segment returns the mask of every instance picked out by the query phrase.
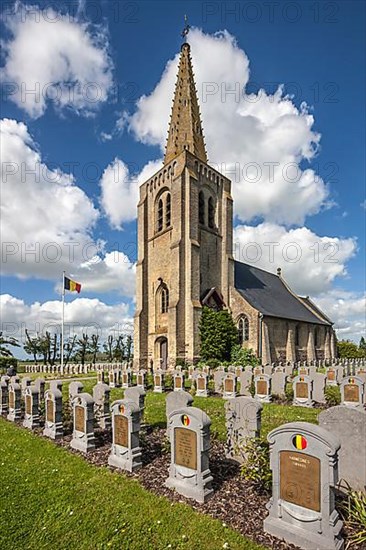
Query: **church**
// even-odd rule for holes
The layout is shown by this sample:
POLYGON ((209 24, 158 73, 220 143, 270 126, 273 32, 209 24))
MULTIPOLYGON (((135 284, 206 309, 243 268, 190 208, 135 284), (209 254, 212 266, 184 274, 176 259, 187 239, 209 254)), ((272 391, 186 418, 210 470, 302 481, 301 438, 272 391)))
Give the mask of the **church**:
POLYGON ((156 174, 140 186, 138 209, 138 255, 136 281, 136 308, 134 324, 134 361, 136 369, 160 366, 164 369, 174 368, 178 359, 193 364, 200 359, 199 322, 203 306, 228 309, 231 313, 238 330, 239 341, 242 346, 251 348, 263 364, 288 361, 330 359, 336 356, 336 340, 332 321, 307 297, 299 297, 287 286, 279 268, 276 274, 233 260, 233 200, 231 194, 231 181, 209 165, 195 85, 189 43, 182 44, 163 166, 156 174))

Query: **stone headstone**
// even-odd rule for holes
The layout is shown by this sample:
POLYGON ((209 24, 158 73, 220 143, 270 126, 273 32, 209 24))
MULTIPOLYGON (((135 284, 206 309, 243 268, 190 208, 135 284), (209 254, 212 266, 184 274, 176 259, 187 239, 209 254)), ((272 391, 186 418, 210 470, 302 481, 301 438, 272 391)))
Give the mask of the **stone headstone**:
POLYGON ((246 368, 241 374, 239 379, 240 383, 240 395, 247 396, 251 396, 251 395, 250 391, 253 378, 252 369, 248 369, 246 368))
POLYGON ((62 394, 63 381, 61 380, 51 380, 50 383, 50 388, 52 391, 57 390, 59 390, 62 394))
POLYGON ((141 412, 137 404, 127 399, 115 401, 112 405, 112 430, 113 440, 111 453, 108 459, 108 464, 117 468, 132 472, 138 469, 142 466, 141 459, 141 451, 139 439, 141 412))
POLYGON ((94 415, 97 422, 100 428, 106 430, 110 429, 111 425, 110 404, 110 388, 107 384, 99 383, 94 386, 93 390, 94 410, 94 415))
POLYGON ((223 386, 223 398, 225 399, 232 398, 236 397, 237 393, 237 378, 234 372, 229 372, 225 374, 225 375, 222 382, 223 386))
POLYGON ((325 403, 325 395, 326 375, 322 373, 318 372, 314 374, 313 379, 313 400, 318 403, 325 403))
POLYGON ((127 388, 131 386, 131 372, 128 370, 124 370, 122 373, 122 388, 127 388))
POLYGON ((173 376, 173 390, 176 392, 180 391, 184 391, 184 375, 180 372, 175 372, 173 376))
POLYGON ((326 384, 329 385, 337 386, 338 385, 337 378, 337 370, 333 367, 329 367, 326 371, 326 384))
POLYGON ((163 393, 164 389, 164 371, 157 369, 153 374, 153 392, 156 393, 163 393))
POLYGON ((41 404, 44 400, 45 390, 45 380, 42 378, 36 378, 34 385, 38 390, 39 394, 39 401, 41 404))
POLYGON ((185 391, 180 392, 169 392, 166 397, 166 415, 168 418, 170 414, 176 410, 179 409, 191 406, 193 402, 193 398, 191 394, 185 391))
POLYGON ((207 374, 206 374, 202 372, 202 373, 197 374, 195 381, 196 381, 196 396, 201 397, 207 397, 208 395, 208 391, 207 387, 208 383, 208 378, 207 374))
POLYGON ((23 397, 25 396, 25 391, 27 387, 31 386, 32 380, 31 378, 27 377, 23 377, 21 380, 21 389, 23 397))
POLYGON ((262 375, 255 376, 254 379, 255 392, 254 397, 257 400, 261 402, 270 402, 272 398, 271 397, 271 377, 266 374, 260 374, 262 375))
POLYGON ((312 407, 313 402, 312 395, 312 387, 313 383, 309 376, 299 375, 294 378, 293 383, 293 391, 294 393, 293 404, 301 406, 312 407))
POLYGON ((245 461, 245 454, 243 448, 249 439, 258 438, 260 434, 262 405, 257 401, 250 397, 240 396, 229 400, 225 403, 227 436, 226 445, 226 457, 233 459, 241 463, 245 461))
POLYGON ((72 448, 85 453, 95 449, 94 422, 94 401, 88 393, 80 393, 74 397, 72 404, 73 408, 73 433, 70 445, 72 448))
POLYGON ((341 404, 346 406, 362 408, 364 401, 364 386, 363 382, 359 377, 353 376, 346 376, 342 381, 340 386, 341 396, 341 404))
POLYGON ((168 418, 171 449, 171 461, 169 471, 169 476, 165 483, 167 487, 174 489, 180 494, 188 498, 191 498, 203 504, 212 494, 212 478, 209 466, 210 428, 211 422, 208 416, 200 409, 193 407, 185 407, 172 412, 168 418))
POLYGON ((144 371, 139 371, 137 374, 137 379, 136 377, 137 383, 137 387, 139 387, 145 390, 146 388, 146 372, 144 371))
POLYGON ((340 444, 336 437, 323 428, 310 423, 295 422, 282 425, 269 433, 268 438, 270 445, 270 465, 273 477, 272 484, 272 497, 268 505, 269 515, 264 521, 264 531, 306 550, 342 550, 344 541, 341 536, 342 522, 335 507, 334 491, 338 480, 338 453, 340 444))
POLYGON ((140 386, 136 386, 136 387, 127 388, 124 393, 124 399, 134 402, 138 407, 140 409, 140 413, 141 419, 142 420, 144 416, 145 404, 145 400, 146 394, 145 390, 141 387, 140 386))
POLYGON ((4 415, 8 413, 8 386, 6 382, 2 380, 0 382, 0 415, 4 415))
POLYGON ((82 383, 78 381, 74 381, 69 384, 68 394, 69 392, 69 401, 71 406, 72 404, 72 402, 75 396, 81 393, 82 393, 84 387, 82 383))
POLYGON ((21 419, 21 386, 17 383, 11 382, 8 387, 8 412, 7 419, 13 422, 21 419))
POLYGON ((273 368, 272 365, 266 365, 263 370, 264 370, 264 374, 270 377, 271 377, 273 372, 273 368))
POLYGON ((62 411, 62 393, 58 390, 53 390, 49 389, 45 394, 45 426, 43 431, 43 435, 52 439, 56 440, 62 438, 63 434, 62 411))
POLYGON ((40 420, 39 415, 39 393, 38 389, 34 386, 29 386, 24 389, 25 410, 25 414, 23 424, 24 428, 33 429, 39 427, 40 420))
POLYGON ((97 383, 104 383, 105 379, 104 381, 105 374, 104 376, 104 370, 100 369, 98 369, 97 372, 97 383))
POLYGON ((276 370, 273 374, 271 380, 271 391, 272 395, 275 395, 280 397, 284 397, 285 395, 285 391, 286 387, 287 377, 285 373, 283 370, 279 371, 276 370))
POLYGON ((222 393, 222 389, 223 379, 226 374, 226 372, 225 371, 221 369, 217 369, 214 373, 214 383, 215 393, 222 393))
POLYGON ((8 387, 11 381, 10 377, 6 375, 2 375, 0 379, 0 381, 6 383, 6 384, 8 387))
POLYGON ((353 490, 360 491, 366 491, 366 412, 362 409, 340 406, 336 406, 323 411, 319 414, 318 418, 319 426, 329 431, 339 440, 341 447, 339 453, 339 478, 341 487, 343 479, 353 490))

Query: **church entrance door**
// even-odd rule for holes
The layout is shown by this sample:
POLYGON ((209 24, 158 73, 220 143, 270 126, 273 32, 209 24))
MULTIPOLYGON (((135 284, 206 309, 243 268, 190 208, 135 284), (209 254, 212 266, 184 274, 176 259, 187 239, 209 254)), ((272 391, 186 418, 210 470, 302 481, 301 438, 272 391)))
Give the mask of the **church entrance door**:
POLYGON ((165 370, 167 369, 168 349, 167 343, 168 343, 166 338, 165 338, 160 341, 160 355, 161 369, 165 370))

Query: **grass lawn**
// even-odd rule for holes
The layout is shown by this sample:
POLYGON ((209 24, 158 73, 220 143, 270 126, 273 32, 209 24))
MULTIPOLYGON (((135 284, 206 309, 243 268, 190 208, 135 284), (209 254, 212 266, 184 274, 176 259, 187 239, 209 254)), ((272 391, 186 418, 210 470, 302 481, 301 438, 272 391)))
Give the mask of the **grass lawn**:
MULTIPOLYGON (((98 468, 52 443, 0 418, 0 550, 38 550, 52 548, 70 550, 119 549, 151 550, 167 548, 194 550, 223 548, 224 542, 228 543, 230 549, 253 550, 261 548, 216 520, 193 511, 188 505, 174 504, 143 489, 137 481, 122 474, 113 473, 106 468, 98 468)), ((156 395, 149 397, 151 419, 154 414, 156 395)))

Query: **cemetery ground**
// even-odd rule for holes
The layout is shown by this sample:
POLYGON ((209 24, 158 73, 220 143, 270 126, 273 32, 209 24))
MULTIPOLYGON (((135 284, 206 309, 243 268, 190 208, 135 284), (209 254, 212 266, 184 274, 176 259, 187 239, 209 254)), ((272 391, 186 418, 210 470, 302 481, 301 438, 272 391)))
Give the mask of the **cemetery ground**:
MULTIPOLYGON (((283 549, 296 548, 263 532, 263 521, 269 496, 241 476, 239 466, 224 458, 224 442, 226 437, 224 399, 215 397, 195 397, 193 405, 205 411, 212 420, 210 466, 214 479, 214 495, 207 503, 199 504, 167 489, 164 485, 169 465, 169 450, 165 437, 166 420, 165 403, 166 394, 157 394, 149 390, 146 396, 144 420, 145 428, 142 435, 143 457, 143 468, 133 474, 117 472, 108 467, 107 461, 110 450, 110 439, 107 433, 97 429, 97 448, 85 457, 69 448, 71 433, 66 433, 59 443, 52 442, 40 436, 41 429, 35 430, 36 435, 17 425, 0 418, 0 468, 2 482, 0 486, 0 546, 2 550, 47 548, 104 549, 110 548, 147 549, 173 548, 206 549, 255 549, 264 548, 283 549)), ((316 423, 319 409, 271 403, 263 407, 261 436, 265 438, 269 431, 286 422, 301 421, 316 423)), ((83 382, 84 392, 90 393, 97 380, 94 376, 77 378, 83 382)), ((123 398, 124 390, 119 388, 111 388, 111 402, 123 398)), ((68 402, 68 387, 70 380, 64 380, 63 389, 64 402, 68 402)))

